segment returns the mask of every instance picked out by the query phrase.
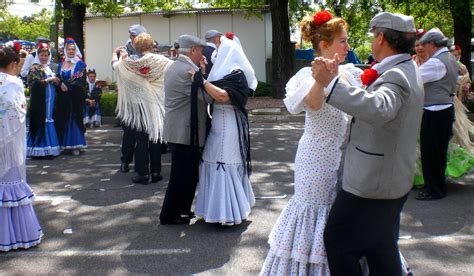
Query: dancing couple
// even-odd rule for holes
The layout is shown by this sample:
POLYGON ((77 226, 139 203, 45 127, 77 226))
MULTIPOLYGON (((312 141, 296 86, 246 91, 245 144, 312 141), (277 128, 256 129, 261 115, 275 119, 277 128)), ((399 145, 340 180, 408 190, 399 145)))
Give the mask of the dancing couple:
POLYGON ((248 217, 255 200, 249 177, 251 169, 250 160, 250 139, 248 119, 245 105, 249 95, 257 86, 254 70, 246 57, 238 40, 221 36, 216 58, 207 80, 204 79, 206 61, 203 55, 203 49, 208 45, 199 38, 189 35, 181 35, 176 42, 179 47, 179 56, 169 69, 165 77, 165 103, 166 113, 164 123, 164 136, 171 149, 172 161, 170 179, 160 216, 161 224, 187 224, 195 214, 191 210, 197 184, 199 183, 198 193, 196 201, 196 215, 203 218, 206 222, 227 225, 239 224, 248 217), (210 128, 206 118, 206 103, 213 103, 212 123, 206 140, 206 130, 210 128))
POLYGON ((400 275, 409 273, 401 259, 397 245, 399 230, 400 213, 410 191, 414 174, 417 138, 419 134, 423 102, 423 84, 418 70, 410 55, 416 36, 413 18, 402 14, 380 13, 371 20, 372 52, 378 64, 363 73, 352 65, 339 65, 345 58, 349 50, 346 22, 341 18, 333 18, 329 12, 324 11, 302 21, 302 34, 304 39, 311 42, 319 57, 314 60, 311 68, 303 68, 288 82, 285 103, 291 113, 306 112, 305 131, 299 143, 295 161, 295 193, 280 216, 270 235, 270 249, 260 275, 359 275, 363 274, 380 275, 400 275), (338 190, 338 172, 342 170, 342 189, 338 190))

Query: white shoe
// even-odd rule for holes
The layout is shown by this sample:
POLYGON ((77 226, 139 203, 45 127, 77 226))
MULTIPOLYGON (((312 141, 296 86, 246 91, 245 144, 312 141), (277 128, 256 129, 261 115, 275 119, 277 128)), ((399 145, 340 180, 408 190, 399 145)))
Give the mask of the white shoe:
POLYGON ((80 154, 80 150, 78 149, 74 149, 72 153, 73 153, 74 156, 79 156, 80 154))

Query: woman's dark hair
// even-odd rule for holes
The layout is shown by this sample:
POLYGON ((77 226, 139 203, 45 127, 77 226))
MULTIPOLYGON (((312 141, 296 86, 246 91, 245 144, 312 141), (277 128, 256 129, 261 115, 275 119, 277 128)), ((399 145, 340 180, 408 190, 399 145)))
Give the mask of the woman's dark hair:
POLYGON ((19 62, 20 60, 19 56, 14 50, 9 47, 4 47, 6 48, 0 49, 0 68, 5 68, 13 62, 19 62))

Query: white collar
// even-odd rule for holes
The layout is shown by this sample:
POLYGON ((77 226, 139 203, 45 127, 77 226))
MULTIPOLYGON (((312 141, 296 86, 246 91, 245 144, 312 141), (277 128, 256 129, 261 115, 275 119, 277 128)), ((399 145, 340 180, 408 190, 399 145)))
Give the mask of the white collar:
POLYGON ((217 49, 217 47, 214 43, 210 42, 206 42, 208 46, 210 46, 214 48, 215 49, 217 49))
POLYGON ((441 53, 448 52, 448 48, 447 47, 443 47, 439 49, 433 54, 432 58, 433 57, 435 57, 441 54, 441 53))
POLYGON ((386 64, 395 59, 400 57, 406 54, 397 54, 390 56, 386 57, 380 62, 374 65, 373 68, 375 70, 376 70, 386 64))

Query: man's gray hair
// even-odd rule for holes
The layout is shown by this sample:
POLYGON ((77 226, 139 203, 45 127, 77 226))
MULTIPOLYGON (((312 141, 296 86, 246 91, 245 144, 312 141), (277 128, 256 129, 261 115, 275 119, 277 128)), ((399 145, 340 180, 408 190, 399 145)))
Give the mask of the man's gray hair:
POLYGON ((191 51, 191 48, 181 48, 181 47, 178 49, 179 53, 187 55, 189 55, 191 51))

